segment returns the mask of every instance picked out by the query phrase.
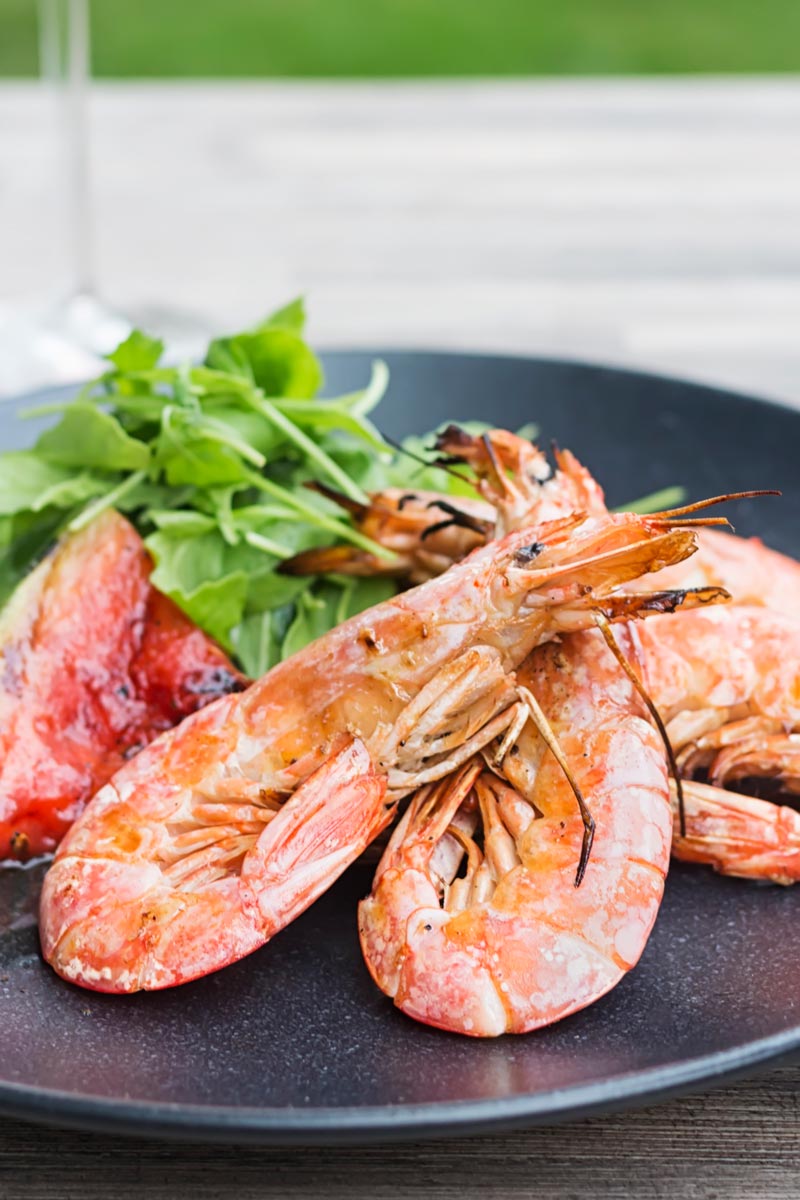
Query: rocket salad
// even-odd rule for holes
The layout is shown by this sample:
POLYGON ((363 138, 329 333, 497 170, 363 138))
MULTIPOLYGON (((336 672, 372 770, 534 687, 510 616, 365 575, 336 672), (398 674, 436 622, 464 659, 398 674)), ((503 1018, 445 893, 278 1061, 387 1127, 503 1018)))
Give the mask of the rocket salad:
POLYGON ((419 465, 425 439, 408 439, 409 454, 396 454, 368 418, 388 387, 388 369, 378 360, 364 389, 331 399, 318 397, 324 381, 321 362, 304 338, 305 309, 298 298, 250 330, 211 341, 201 365, 164 366, 162 342, 135 330, 108 357, 108 368, 68 401, 27 410, 27 415, 57 414, 59 418, 30 449, 0 455, 0 605, 61 532, 80 529, 109 506, 126 514, 143 536, 155 565, 151 581, 235 657, 252 678, 350 616, 387 598, 396 588, 395 580, 338 577, 292 578, 275 572, 282 560, 317 545, 347 540, 386 558, 392 554, 363 536, 332 502, 303 485, 322 481, 355 501, 366 501, 366 493, 389 486, 427 487, 450 494, 471 494, 471 486, 456 473, 419 465))

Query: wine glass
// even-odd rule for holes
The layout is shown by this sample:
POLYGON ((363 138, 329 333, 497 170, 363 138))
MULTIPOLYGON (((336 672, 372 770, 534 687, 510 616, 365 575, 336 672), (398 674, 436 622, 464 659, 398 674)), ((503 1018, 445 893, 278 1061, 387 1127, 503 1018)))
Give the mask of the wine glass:
POLYGON ((57 241, 60 245, 59 261, 50 264, 51 275, 56 281, 55 290, 44 299, 5 306, 0 315, 0 355, 3 365, 0 387, 9 394, 47 384, 70 382, 96 373, 102 355, 112 348, 129 330, 129 322, 99 300, 94 283, 88 125, 88 99, 90 76, 89 0, 37 0, 41 86, 50 94, 57 137, 57 157, 53 193, 59 199, 57 241))
MULTIPOLYGON (((122 314, 104 301, 97 285, 94 257, 89 115, 91 76, 90 0, 37 0, 41 84, 51 94, 57 130, 58 175, 54 191, 60 203, 58 240, 63 250, 64 272, 56 294, 36 304, 19 304, 0 313, 0 358, 3 364, 0 390, 10 394, 41 386, 85 379, 99 371, 101 360, 132 328, 131 314, 122 314)), ((194 315, 148 307, 146 318, 148 329, 166 340, 168 358, 185 358, 197 355, 209 331, 194 315)))

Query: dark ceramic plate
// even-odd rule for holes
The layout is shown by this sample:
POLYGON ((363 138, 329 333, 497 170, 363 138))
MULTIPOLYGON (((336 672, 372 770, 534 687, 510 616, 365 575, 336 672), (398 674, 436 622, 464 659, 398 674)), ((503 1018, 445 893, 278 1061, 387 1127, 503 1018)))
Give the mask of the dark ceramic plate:
MULTIPOLYGON (((117 999, 81 991, 62 982, 41 964, 30 914, 38 881, 36 871, 0 871, 0 1109, 9 1114, 84 1127, 206 1139, 299 1142, 386 1140, 553 1121, 650 1100, 752 1067, 800 1048, 800 893, 718 878, 704 869, 673 868, 657 925, 639 967, 602 1001, 541 1033, 486 1042, 470 1041, 417 1025, 396 1011, 369 981, 357 945, 355 905, 369 887, 370 870, 358 867, 265 949, 217 975, 170 992, 117 999)), ((780 487, 785 496, 737 506, 733 515, 740 533, 759 533, 775 547, 800 556, 799 411, 678 381, 571 363, 428 353, 387 353, 393 383, 377 420, 389 435, 426 430, 445 419, 481 418, 513 428, 535 419, 544 437, 570 447, 594 469, 614 505, 669 484, 684 483, 692 497, 754 487, 780 487)), ((329 387, 343 391, 365 380, 371 354, 345 353, 327 356, 329 387)), ((22 445, 33 433, 8 404, 0 413, 0 445, 22 445)))

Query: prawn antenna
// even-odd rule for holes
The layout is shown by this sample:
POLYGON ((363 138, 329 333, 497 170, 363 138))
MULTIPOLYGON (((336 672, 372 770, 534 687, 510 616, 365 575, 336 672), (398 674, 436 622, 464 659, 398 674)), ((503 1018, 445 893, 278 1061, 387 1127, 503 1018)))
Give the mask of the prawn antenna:
POLYGON ((680 832, 681 837, 686 837, 686 827, 683 785, 672 745, 661 715, 645 687, 639 675, 622 650, 606 617, 601 613, 595 612, 594 619, 608 647, 645 704, 653 719, 663 742, 674 781, 678 801, 680 832))
POLYGON ((488 536, 491 531, 487 523, 474 518, 448 502, 438 499, 429 502, 426 508, 430 510, 436 508, 448 515, 447 519, 438 522, 423 531, 419 540, 424 541, 435 533, 454 526, 472 531, 484 537, 488 536))
POLYGON ((506 479, 505 473, 499 461, 490 437, 488 433, 483 433, 481 440, 495 474, 497 485, 502 488, 506 479))
POLYGON ((660 512, 652 514, 650 519, 660 523, 682 525, 726 525, 733 528, 727 518, 700 518, 692 520, 681 520, 680 518, 687 517, 691 514, 727 501, 755 498, 768 495, 781 496, 781 491, 773 489, 761 489, 729 493, 715 496, 660 512))
POLYGON ((518 685, 518 691, 528 709, 531 719, 562 770, 575 796, 583 825, 583 834, 581 852, 575 879, 575 888, 579 887, 583 880, 589 860, 595 833, 595 821, 580 789, 557 739, 551 728, 543 711, 532 693, 526 688, 518 685))
POLYGON ((364 504, 333 488, 323 482, 311 480, 304 483, 304 487, 321 495, 349 513, 358 519, 362 519, 367 515, 368 507, 364 504))
POLYGON ((383 434, 383 440, 397 452, 411 459, 426 468, 436 467, 462 482, 474 486, 471 479, 452 469, 446 460, 441 459, 429 460, 415 453, 390 436, 383 434))

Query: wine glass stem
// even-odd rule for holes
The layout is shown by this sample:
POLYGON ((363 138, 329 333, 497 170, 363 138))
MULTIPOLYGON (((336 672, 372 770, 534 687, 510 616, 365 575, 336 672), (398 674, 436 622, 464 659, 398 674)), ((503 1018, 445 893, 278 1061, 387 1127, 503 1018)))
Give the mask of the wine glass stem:
POLYGON ((94 292, 91 232, 91 213, 88 111, 90 56, 89 0, 39 0, 40 20, 40 55, 41 73, 57 90, 63 162, 64 190, 64 216, 67 229, 68 287, 71 295, 88 295, 94 292))

